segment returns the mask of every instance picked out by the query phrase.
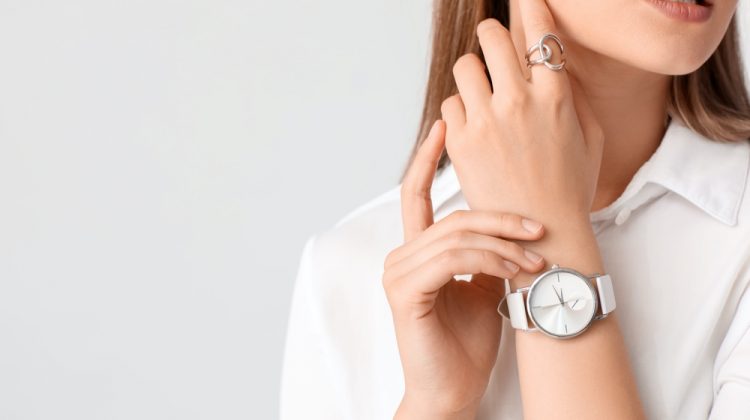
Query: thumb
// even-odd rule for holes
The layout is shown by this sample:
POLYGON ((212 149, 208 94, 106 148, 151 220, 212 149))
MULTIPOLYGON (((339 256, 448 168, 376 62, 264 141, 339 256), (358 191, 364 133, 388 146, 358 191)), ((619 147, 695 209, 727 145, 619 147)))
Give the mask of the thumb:
POLYGON ((433 125, 427 137, 419 147, 403 181, 401 188, 401 204, 404 238, 405 242, 409 242, 434 223, 431 196, 431 187, 445 142, 445 121, 437 120, 433 125))

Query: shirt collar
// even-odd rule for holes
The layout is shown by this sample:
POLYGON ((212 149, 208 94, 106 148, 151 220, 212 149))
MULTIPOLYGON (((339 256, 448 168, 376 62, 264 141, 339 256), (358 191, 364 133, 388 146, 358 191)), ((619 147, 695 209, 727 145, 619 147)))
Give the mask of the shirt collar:
MULTIPOLYGON (((628 213, 662 193, 671 191, 681 196, 711 216, 730 226, 736 224, 750 169, 750 141, 722 142, 709 139, 687 127, 680 119, 672 118, 660 144, 649 160, 642 165, 633 177, 620 197, 606 207, 590 213, 592 221, 614 218, 626 206, 628 213)), ((435 211, 462 190, 453 166, 450 161, 441 171, 433 182, 432 197, 435 211)))

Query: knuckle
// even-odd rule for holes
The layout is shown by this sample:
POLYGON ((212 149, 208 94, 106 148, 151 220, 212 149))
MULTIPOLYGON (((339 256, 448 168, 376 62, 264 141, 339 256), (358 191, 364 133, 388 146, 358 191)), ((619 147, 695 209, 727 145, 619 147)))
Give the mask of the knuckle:
POLYGON ((487 18, 479 22, 477 26, 477 35, 480 35, 486 32, 487 30, 504 28, 498 20, 494 18, 487 18))
POLYGON ((474 53, 466 53, 458 58, 454 64, 453 69, 453 74, 458 74, 462 73, 473 66, 483 66, 483 65, 479 57, 474 53))
POLYGON ((494 115, 490 111, 486 111, 482 108, 480 108, 474 114, 471 119, 471 123, 474 129, 478 132, 485 132, 491 128, 493 124, 494 115))
POLYGON ((450 248, 459 248, 465 243, 468 238, 468 233, 464 231, 454 231, 448 235, 447 241, 450 248))
POLYGON ((510 114, 525 110, 529 104, 529 99, 527 93, 521 89, 508 89, 497 97, 497 105, 503 113, 510 114))
POLYGON ((456 249, 446 249, 441 252, 437 257, 438 264, 442 264, 449 265, 453 264, 460 256, 460 251, 456 249))
POLYGON ((463 223, 468 217, 469 211, 464 209, 459 209, 454 211, 445 218, 447 222, 452 225, 459 225, 463 223))

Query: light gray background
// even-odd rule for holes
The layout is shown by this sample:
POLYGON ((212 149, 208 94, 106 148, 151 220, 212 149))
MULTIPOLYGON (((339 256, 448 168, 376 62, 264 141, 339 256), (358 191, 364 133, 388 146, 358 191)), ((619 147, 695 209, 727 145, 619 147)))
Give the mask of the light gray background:
POLYGON ((395 185, 415 136, 427 67, 430 1, 244 1, 92 0, 88 1, 0 0, 0 419, 271 419, 277 416, 280 363, 291 290, 303 242, 310 234, 327 228, 352 209, 395 185))

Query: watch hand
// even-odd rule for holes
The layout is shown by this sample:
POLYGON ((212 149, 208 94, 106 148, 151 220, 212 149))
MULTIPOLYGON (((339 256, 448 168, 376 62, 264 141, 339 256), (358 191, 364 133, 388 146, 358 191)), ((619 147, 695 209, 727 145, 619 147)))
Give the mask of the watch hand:
POLYGON ((559 306, 561 304, 557 302, 556 303, 545 305, 533 305, 532 308, 547 308, 555 306, 559 306))
POLYGON ((555 292, 556 295, 558 299, 560 304, 562 304, 564 303, 562 298, 560 294, 557 291, 557 289, 555 289, 554 284, 552 287, 555 292))

